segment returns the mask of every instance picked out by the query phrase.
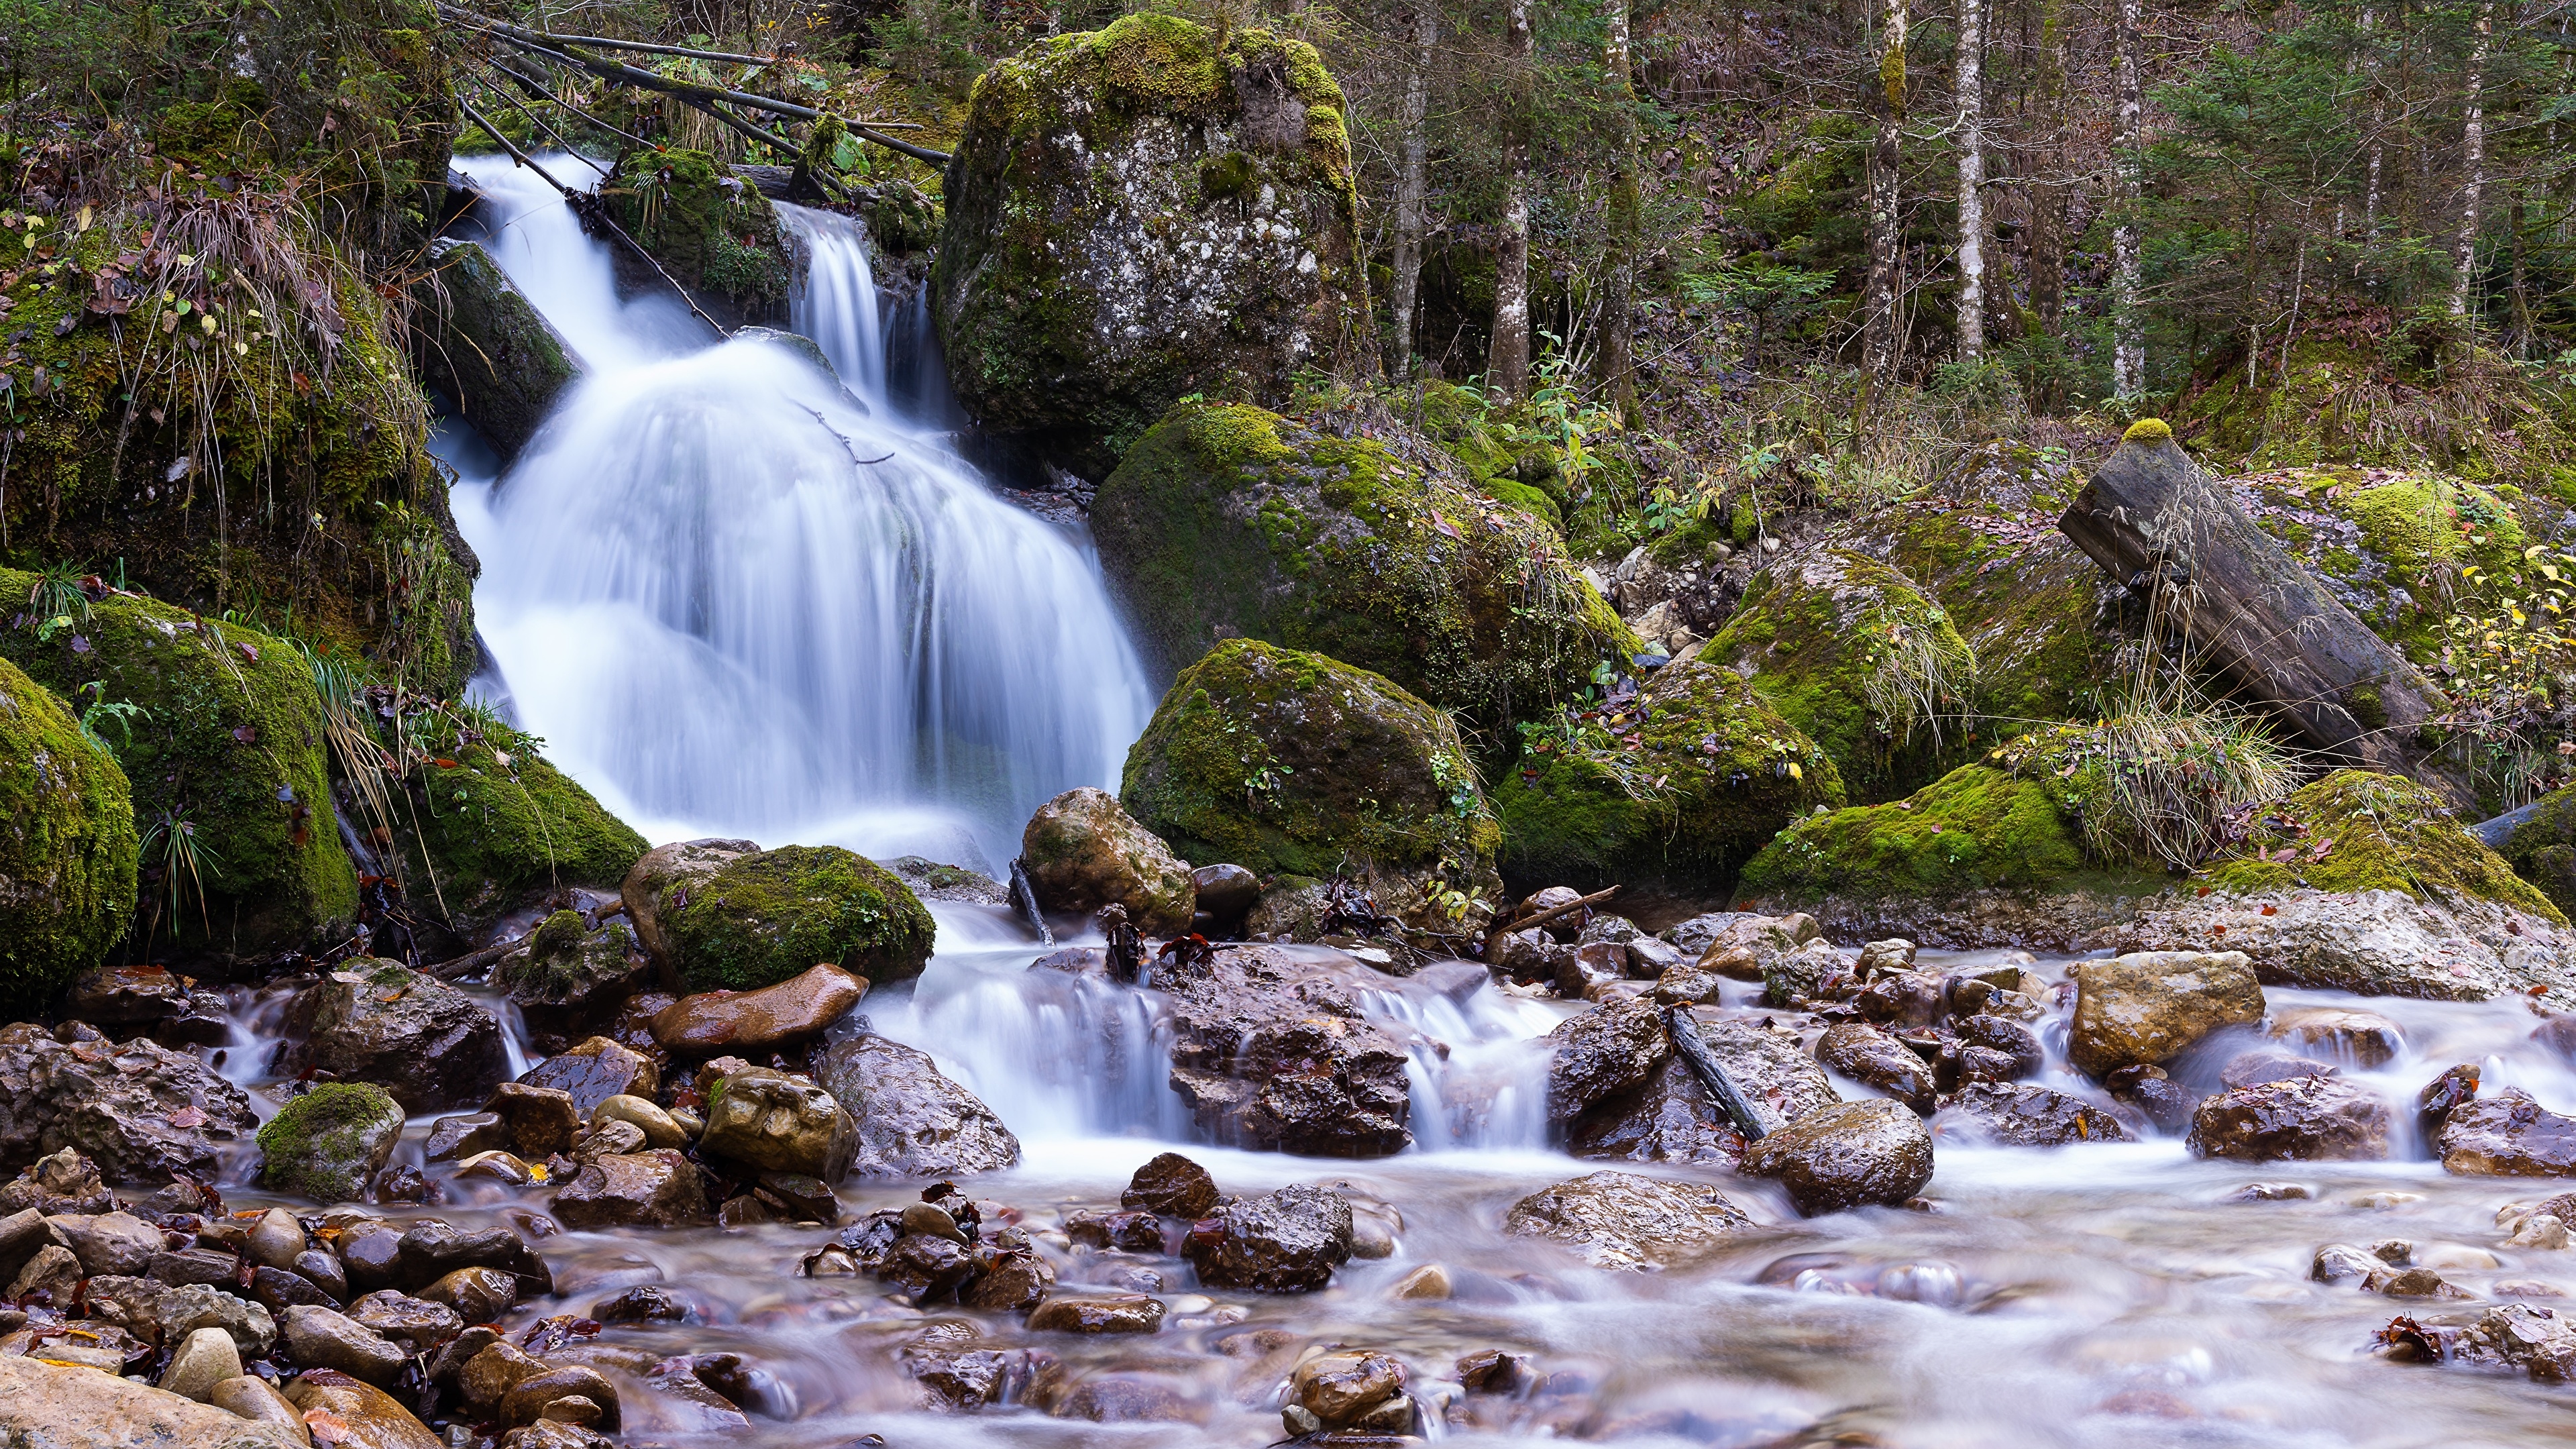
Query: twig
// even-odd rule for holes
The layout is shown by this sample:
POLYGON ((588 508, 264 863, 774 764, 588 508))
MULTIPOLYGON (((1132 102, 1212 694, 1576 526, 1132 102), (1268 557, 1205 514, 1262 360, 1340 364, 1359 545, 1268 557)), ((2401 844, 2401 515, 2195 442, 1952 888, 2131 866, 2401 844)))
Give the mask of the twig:
POLYGON ((1666 1025, 1674 1044, 1748 1142, 1761 1140, 1769 1130, 1706 1046, 1686 1008, 1677 1006, 1667 1009, 1666 1025))
POLYGON ((482 970, 497 962, 500 958, 524 943, 522 939, 514 938, 482 948, 472 953, 424 968, 425 973, 441 980, 453 980, 482 970))
POLYGON ((1486 943, 1488 949, 1504 935, 1547 925, 1608 898, 1621 890, 1620 886, 1615 885, 1565 904, 1540 911, 1524 919, 1504 921, 1496 924, 1489 932, 1486 943))

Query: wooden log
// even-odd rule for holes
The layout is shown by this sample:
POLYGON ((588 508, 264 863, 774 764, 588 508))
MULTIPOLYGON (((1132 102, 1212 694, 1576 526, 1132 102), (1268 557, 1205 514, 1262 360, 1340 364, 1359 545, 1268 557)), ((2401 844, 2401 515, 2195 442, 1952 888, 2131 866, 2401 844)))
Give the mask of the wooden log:
POLYGON ((2348 765, 2418 778, 2447 793, 2458 794, 2458 784, 2427 763, 2437 743, 2425 734, 2448 710, 2447 700, 2419 670, 2342 605, 2238 507, 2232 496, 2184 453, 2161 421, 2137 423, 2057 522, 2060 529, 2113 578, 2149 601, 2151 629, 2171 639, 2177 630, 2195 662, 2214 667, 2234 689, 2277 714, 2308 745, 2348 765))
POLYGON ((1666 1027, 1674 1046, 1748 1143, 1758 1141, 1768 1134, 1760 1115, 1717 1061, 1698 1032, 1687 1007, 1677 1006, 1666 1009, 1666 1027))

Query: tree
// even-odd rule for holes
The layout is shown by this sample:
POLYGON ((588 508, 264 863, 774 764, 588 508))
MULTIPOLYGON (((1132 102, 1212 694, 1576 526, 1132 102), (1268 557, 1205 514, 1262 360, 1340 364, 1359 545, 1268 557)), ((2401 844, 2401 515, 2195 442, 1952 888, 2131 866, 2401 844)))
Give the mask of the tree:
POLYGON ((1983 133, 1983 0, 1960 0, 1959 36, 1955 72, 1958 112, 1958 263, 1961 282, 1957 322, 1957 356, 1962 363, 1979 363, 1984 353, 1985 227, 1982 193, 1985 157, 1983 133))
POLYGON ((1427 145, 1426 126, 1430 74, 1438 39, 1438 0, 1414 0, 1410 12, 1410 48, 1402 91, 1392 288, 1393 329, 1388 354, 1388 373, 1401 378, 1411 372, 1425 225, 1427 177, 1427 145))
POLYGON ((2142 312, 2141 257, 2138 211, 2142 198, 2141 171, 2144 152, 2142 88, 2139 61, 2141 0, 2117 0, 2115 27, 2115 62, 2117 97, 2117 132, 2115 140, 2117 191, 2113 233, 2113 395, 2132 398, 2144 390, 2145 381, 2144 317, 2142 312))
POLYGON ((1614 175, 1609 199, 1606 292, 1600 369, 1618 413, 1631 427, 1643 420, 1634 382, 1632 331, 1636 256, 1639 244, 1641 206, 1638 147, 1637 99, 1633 84, 1628 0, 1605 0, 1604 64, 1613 112, 1614 175))
POLYGON ((1503 139, 1504 202, 1501 237, 1496 249, 1495 297, 1487 369, 1487 386, 1498 398, 1517 401, 1527 395, 1530 362, 1529 223, 1529 179, 1533 46, 1528 0, 1506 0, 1506 35, 1509 76, 1503 139))
POLYGON ((2483 0, 2479 9, 2465 75, 2463 115, 2463 143, 2465 178, 2461 198, 2461 216, 2454 256, 2454 279, 2449 311, 2455 316, 2466 316, 2476 259, 2475 254, 2481 196, 2485 180, 2485 145, 2484 82, 2492 34, 2493 0, 2483 0))
POLYGON ((1902 350, 1898 309, 1898 277, 1901 260, 1900 149, 1906 102, 1907 0, 1883 0, 1877 87, 1872 91, 1877 128, 1869 165, 1867 215, 1869 251, 1864 352, 1866 369, 1875 383, 1892 382, 1902 350))

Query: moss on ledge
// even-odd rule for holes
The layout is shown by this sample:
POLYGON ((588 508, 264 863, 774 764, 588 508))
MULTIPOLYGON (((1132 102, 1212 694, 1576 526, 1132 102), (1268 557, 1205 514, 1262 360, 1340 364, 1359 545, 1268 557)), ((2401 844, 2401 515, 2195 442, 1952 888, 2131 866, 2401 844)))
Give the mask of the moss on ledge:
POLYGON ((2438 796, 2412 780, 2345 769, 2300 789, 2271 809, 2242 851, 2207 868, 2203 878, 2210 887, 2241 895, 2280 893, 2304 886, 2336 893, 2391 890, 2437 904, 2455 896, 2492 901, 2559 925, 2569 919, 2560 908, 2448 813, 2438 796))
POLYGON ((1740 902, 1788 905, 1834 897, 1862 900, 1901 898, 1938 900, 1987 889, 2137 890, 2151 879, 2144 873, 2101 868, 2087 860, 2077 831, 2046 786, 1983 764, 1962 766, 1902 801, 1847 809, 1802 820, 1747 864, 1737 893, 1740 902))
POLYGON ((935 923, 904 882, 875 863, 837 846, 789 846, 732 859, 709 877, 668 887, 657 904, 661 928, 679 949, 681 982, 689 990, 750 990, 787 980, 820 963, 835 964, 878 984, 919 975, 932 949, 935 923))

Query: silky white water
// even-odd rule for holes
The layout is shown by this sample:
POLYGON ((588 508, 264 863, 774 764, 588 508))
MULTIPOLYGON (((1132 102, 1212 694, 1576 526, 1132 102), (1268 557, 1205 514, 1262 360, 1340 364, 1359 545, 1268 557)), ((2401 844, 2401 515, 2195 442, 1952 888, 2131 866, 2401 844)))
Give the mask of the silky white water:
MULTIPOLYGON (((1036 804, 1073 785, 1113 785, 1153 698, 1084 543, 996 499, 933 429, 900 418, 884 394, 886 358, 864 238, 849 222, 782 207, 812 260, 794 314, 842 374, 836 380, 799 343, 751 334, 721 342, 665 299, 618 300, 610 258, 543 181, 500 160, 464 163, 489 200, 494 258, 578 352, 585 372, 504 476, 476 472, 467 449, 451 447, 458 521, 484 564, 475 604, 484 641, 515 716, 563 767, 651 839, 739 836, 764 844, 841 843, 877 856, 916 852, 988 869, 1014 854, 1019 827, 1036 804)), ((568 182, 588 173, 558 160, 553 173, 568 182)))

